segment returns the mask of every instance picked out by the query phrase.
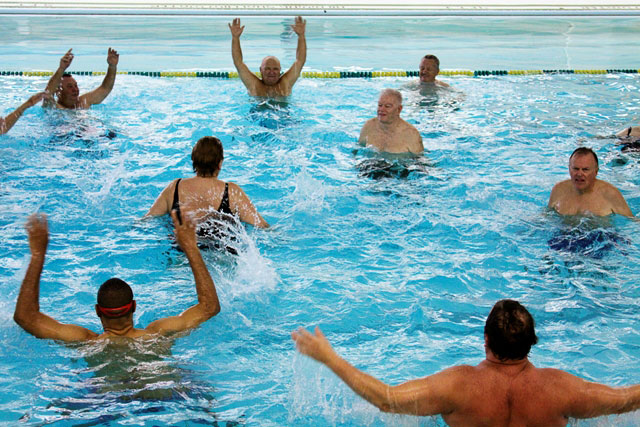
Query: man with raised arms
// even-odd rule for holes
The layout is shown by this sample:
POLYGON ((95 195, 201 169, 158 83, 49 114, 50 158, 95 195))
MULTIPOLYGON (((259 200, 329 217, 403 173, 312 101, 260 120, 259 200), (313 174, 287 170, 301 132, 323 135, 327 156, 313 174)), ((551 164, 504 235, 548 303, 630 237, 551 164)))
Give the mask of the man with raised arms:
POLYGON ((110 339, 121 337, 138 338, 170 334, 192 329, 216 315, 221 310, 215 287, 197 246, 194 224, 185 218, 184 223, 179 223, 175 210, 172 214, 176 239, 188 259, 195 281, 198 303, 186 310, 180 315, 156 320, 143 329, 136 329, 133 324, 133 315, 137 307, 132 291, 128 284, 117 278, 110 279, 103 283, 97 294, 96 312, 102 323, 104 331, 100 334, 78 325, 60 323, 40 311, 39 300, 40 277, 43 269, 49 236, 46 216, 42 214, 35 214, 30 217, 26 225, 31 253, 31 259, 21 287, 13 319, 26 331, 39 338, 45 338, 68 342, 110 339))
POLYGON ((385 412, 427 416, 440 414, 448 425, 471 427, 475 426, 508 427, 516 426, 541 427, 566 426, 570 418, 589 418, 632 411, 640 408, 640 385, 616 388, 587 381, 560 370, 548 368, 536 368, 528 359, 529 348, 537 342, 532 315, 524 307, 514 300, 501 300, 494 305, 485 323, 484 336, 486 359, 476 366, 462 365, 449 368, 433 375, 394 386, 390 386, 357 369, 336 354, 318 327, 313 335, 302 328, 291 334, 300 352, 326 365, 359 395, 385 412))
POLYGON ((46 91, 57 95, 57 102, 53 101, 45 101, 45 106, 51 106, 63 109, 86 109, 95 104, 100 104, 110 93, 114 85, 117 72, 117 66, 119 59, 119 54, 114 50, 109 47, 107 57, 108 69, 101 85, 97 88, 80 96, 77 83, 71 74, 64 73, 71 63, 74 57, 70 49, 61 59, 59 67, 50 79, 48 83, 46 91))
POLYGON ((41 92, 32 96, 25 102, 15 110, 9 114, 5 118, 0 117, 0 135, 7 133, 13 126, 25 111, 47 97, 49 95, 45 92, 41 92))
POLYGON ((386 89, 381 92, 378 103, 377 113, 377 117, 371 119, 366 122, 361 131, 359 139, 359 143, 368 146, 372 146, 382 152, 395 153, 405 153, 422 154, 424 149, 421 136, 416 128, 404 120, 399 117, 402 110, 402 95, 398 91, 391 89, 386 89))
POLYGON ((633 217, 631 210, 619 190, 611 184, 596 178, 598 171, 598 157, 592 149, 584 147, 580 147, 571 154, 569 162, 570 179, 559 182, 553 187, 548 204, 548 208, 556 210, 560 215, 577 215, 590 214, 598 216, 604 216, 612 214, 618 214, 633 217))
POLYGON ((271 97, 278 96, 289 96, 295 83, 299 77, 306 60, 306 44, 305 33, 306 21, 299 16, 295 18, 295 22, 291 27, 298 36, 298 41, 296 53, 296 59, 288 71, 281 76, 281 66, 279 60, 273 56, 268 56, 264 58, 260 67, 261 79, 254 74, 250 70, 244 62, 240 42, 240 37, 244 29, 240 22, 240 18, 236 18, 229 25, 232 36, 232 58, 240 78, 246 87, 250 95, 255 96, 271 97))

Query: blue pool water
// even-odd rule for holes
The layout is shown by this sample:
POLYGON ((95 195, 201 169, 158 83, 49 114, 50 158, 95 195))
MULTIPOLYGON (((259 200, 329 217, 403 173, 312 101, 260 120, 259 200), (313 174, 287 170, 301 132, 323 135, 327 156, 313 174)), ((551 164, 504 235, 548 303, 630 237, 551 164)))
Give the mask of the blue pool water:
MULTIPOLYGON (((287 102, 267 102, 249 97, 238 80, 148 78, 118 75, 115 89, 105 103, 85 112, 44 112, 39 106, 28 111, 7 136, 0 137, 1 174, 0 209, 0 333, 4 345, 0 351, 0 422, 4 425, 164 425, 168 426, 223 425, 282 426, 443 425, 441 419, 384 415, 357 397, 324 368, 296 354, 288 334, 297 327, 320 325, 339 353, 356 366, 392 384, 424 376, 456 363, 477 363, 483 358, 482 329, 490 307, 500 298, 518 298, 533 312, 540 342, 530 354, 534 365, 558 367, 588 379, 619 386, 639 382, 640 316, 636 308, 640 291, 638 223, 619 217, 570 223, 544 211, 552 184, 567 177, 568 154, 579 145, 593 146, 600 158, 600 177, 619 187, 634 213, 640 212, 640 155, 623 152, 608 135, 639 120, 635 95, 640 85, 637 74, 445 78, 456 90, 419 94, 406 90, 407 78, 328 80, 301 79, 287 102), (178 313, 196 302, 192 277, 184 256, 171 245, 167 219, 139 220, 170 180, 191 174, 189 155, 195 140, 211 133, 221 138, 226 152, 221 178, 240 184, 272 226, 270 230, 238 229, 239 256, 212 250, 203 253, 221 297, 222 313, 186 337, 116 350, 99 345, 68 347, 32 338, 13 323, 12 312, 29 257, 23 223, 36 209, 49 214, 51 241, 42 281, 41 309, 59 320, 99 330, 100 324, 92 309, 98 284, 115 274, 131 283, 138 301, 137 325, 178 313), (423 160, 385 158, 355 145, 362 124, 375 114, 376 95, 385 87, 401 88, 405 96, 403 116, 421 131, 426 149, 423 160), (392 166, 385 171, 374 167, 383 160, 392 166)), ((0 77, 0 103, 3 115, 46 84, 46 77, 0 77)), ((576 423, 580 426, 640 426, 637 413, 576 423)), ((98 85, 100 77, 77 77, 82 91, 98 85)), ((64 51, 55 45, 40 54, 57 58, 64 51)), ((316 57, 315 68, 330 68, 316 57)), ((184 68, 177 61, 167 68, 184 68)), ((246 55, 259 56, 254 47, 246 55)))

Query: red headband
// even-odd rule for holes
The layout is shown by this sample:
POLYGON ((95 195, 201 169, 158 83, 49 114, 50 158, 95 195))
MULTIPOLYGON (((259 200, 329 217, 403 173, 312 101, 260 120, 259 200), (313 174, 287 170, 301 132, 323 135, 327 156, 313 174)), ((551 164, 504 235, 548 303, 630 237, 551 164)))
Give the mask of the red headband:
POLYGON ((97 305, 98 311, 103 315, 107 317, 114 318, 121 317, 129 313, 133 306, 134 300, 127 304, 120 307, 112 308, 107 308, 97 305))

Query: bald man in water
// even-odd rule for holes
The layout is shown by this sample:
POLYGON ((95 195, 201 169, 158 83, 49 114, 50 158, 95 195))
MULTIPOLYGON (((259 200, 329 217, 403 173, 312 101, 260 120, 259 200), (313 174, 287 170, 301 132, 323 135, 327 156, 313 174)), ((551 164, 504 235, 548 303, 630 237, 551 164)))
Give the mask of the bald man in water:
POLYGON ((174 210, 172 216, 175 229, 176 240, 186 255, 194 276, 198 302, 179 315, 156 320, 143 329, 134 328, 133 315, 136 309, 136 302, 133 298, 133 292, 127 283, 117 278, 110 279, 103 283, 97 294, 96 314, 100 318, 104 331, 97 333, 78 325, 61 323, 41 312, 39 302, 40 279, 44 264, 49 237, 47 219, 44 214, 35 214, 30 217, 26 225, 31 253, 31 259, 21 286, 14 314, 14 320, 26 331, 38 338, 52 339, 67 342, 77 342, 110 339, 135 339, 172 334, 193 329, 217 314, 221 310, 215 287, 198 248, 193 221, 187 219, 181 224, 174 210))
POLYGON ((604 216, 612 214, 617 214, 634 217, 627 203, 619 190, 611 184, 596 178, 599 168, 597 155, 591 148, 580 147, 571 154, 569 162, 570 179, 558 183, 553 187, 548 204, 548 208, 556 210, 560 215, 580 215, 589 214, 599 216, 604 216))
POLYGON ((377 117, 371 119, 366 122, 361 131, 359 139, 359 143, 368 146, 372 146, 382 152, 395 153, 405 153, 422 154, 424 149, 421 136, 416 128, 401 118, 400 113, 402 110, 402 95, 396 90, 390 89, 386 89, 381 92, 378 102, 377 117))
POLYGON ((279 60, 273 56, 268 56, 263 59, 260 69, 262 78, 258 78, 248 67, 243 61, 243 57, 240 42, 240 37, 244 29, 240 22, 240 18, 236 18, 229 25, 232 36, 232 56, 234 64, 243 83, 246 87, 250 95, 266 97, 288 96, 292 93, 292 88, 299 77, 302 69, 306 61, 306 40, 305 35, 306 21, 299 16, 295 18, 295 22, 291 27, 298 37, 298 41, 296 53, 296 59, 288 71, 281 76, 281 66, 279 60))
POLYGON ((424 416, 440 414, 448 425, 470 427, 555 427, 566 426, 570 418, 589 418, 632 411, 640 408, 640 385, 616 388, 586 381, 560 370, 548 368, 537 368, 527 359, 531 346, 537 343, 533 317, 521 304, 512 300, 501 300, 494 305, 485 323, 484 336, 486 359, 476 366, 461 365, 446 369, 433 375, 394 386, 390 386, 355 368, 337 354, 319 329, 312 334, 302 328, 291 335, 300 352, 326 365, 359 395, 383 411, 388 412, 424 416))

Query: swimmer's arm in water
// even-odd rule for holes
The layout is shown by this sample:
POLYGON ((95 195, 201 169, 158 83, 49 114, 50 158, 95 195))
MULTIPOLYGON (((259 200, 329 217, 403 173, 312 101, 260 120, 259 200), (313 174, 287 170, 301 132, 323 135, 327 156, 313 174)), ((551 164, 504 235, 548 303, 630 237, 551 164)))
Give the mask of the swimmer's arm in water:
POLYGON ((256 86, 261 83, 260 79, 253 73, 250 70, 243 61, 243 56, 240 43, 240 37, 244 29, 240 22, 240 18, 235 18, 232 23, 228 24, 232 35, 232 58, 236 69, 241 80, 252 95, 256 92, 256 86))
POLYGON ((371 132, 371 127, 375 125, 374 124, 376 119, 369 119, 365 124, 361 130, 358 141, 359 145, 366 146, 368 137, 370 132, 371 132))
POLYGON ((554 386, 560 388, 559 395, 568 402, 565 416, 579 419, 596 417, 614 414, 619 414, 640 409, 640 385, 636 385, 624 387, 612 387, 602 384, 587 381, 563 371, 553 369, 556 378, 554 386))
POLYGON ((171 209, 173 202, 173 197, 175 186, 177 179, 169 184, 161 193, 147 213, 142 217, 145 218, 151 216, 160 216, 169 213, 171 209))
MULTIPOLYGON (((67 53, 60 59, 59 67, 49 80, 45 92, 52 94, 57 93, 60 88, 62 76, 66 70, 71 64, 74 57, 72 53, 72 49, 69 49, 67 53)), ((56 101, 52 99, 45 99, 43 106, 48 107, 56 107, 56 101)))
POLYGON ((232 212, 238 213, 241 221, 253 225, 254 227, 265 228, 269 227, 269 224, 265 221, 244 191, 235 183, 229 183, 230 198, 230 208, 232 212))
POLYGON ((459 383, 466 367, 457 367, 451 368, 429 377, 411 381, 395 386, 390 386, 379 380, 355 368, 339 356, 335 352, 320 330, 316 327, 314 335, 302 328, 292 333, 292 338, 296 343, 298 351, 326 365, 356 393, 377 407, 382 411, 423 416, 430 415, 451 413, 455 408, 455 385, 459 383))
POLYGON ((29 217, 26 226, 29 238, 29 244, 31 252, 31 259, 21 287, 14 314, 14 320, 26 331, 39 338, 46 338, 69 342, 83 341, 97 337, 96 333, 80 326, 71 324, 63 324, 40 312, 39 299, 40 278, 43 269, 49 236, 48 232, 47 217, 43 214, 34 214, 29 217))
POLYGON ((414 154, 423 154, 424 148, 422 138, 418 131, 414 128, 411 128, 410 133, 409 141, 407 145, 408 151, 414 154))
POLYGON ((626 201, 619 190, 612 185, 607 189, 606 198, 610 201, 614 213, 622 215, 633 218, 634 216, 628 205, 626 201))
POLYGON ((189 308, 179 315, 157 320, 151 323, 145 330, 150 333, 168 334, 192 329, 219 313, 220 305, 214 283, 208 271, 197 245, 195 230, 195 223, 185 215, 181 225, 178 220, 176 211, 172 211, 171 215, 175 229, 176 240, 187 257, 194 276, 198 300, 197 304, 189 308))
POLYGON ((117 71, 117 67, 119 60, 119 55, 116 50, 109 48, 107 57, 108 69, 101 85, 97 88, 79 97, 81 105, 86 108, 92 105, 99 104, 108 96, 114 87, 117 71))
POLYGON ((640 137, 640 126, 633 126, 629 128, 626 128, 622 130, 616 134, 616 137, 620 138, 635 137, 640 137))
POLYGON ((32 96, 28 100, 15 110, 4 118, 0 118, 0 135, 7 133, 13 126, 24 112, 26 110, 31 107, 35 105, 43 99, 49 95, 45 92, 41 92, 32 96))
POLYGON ((293 86, 299 77, 306 61, 307 51, 305 32, 306 28, 306 21, 301 16, 295 17, 295 22, 291 27, 298 36, 298 40, 296 54, 296 59, 290 68, 283 75, 281 79, 290 89, 293 86))

